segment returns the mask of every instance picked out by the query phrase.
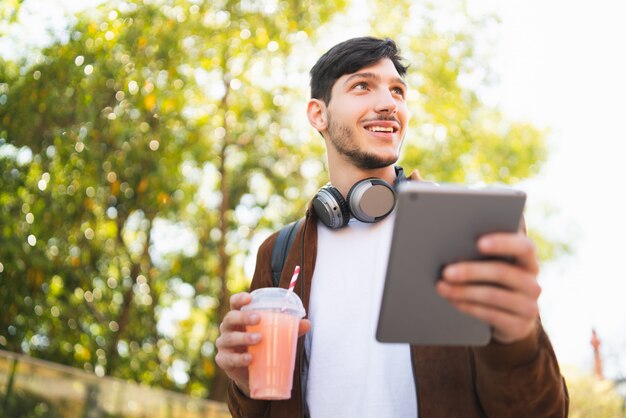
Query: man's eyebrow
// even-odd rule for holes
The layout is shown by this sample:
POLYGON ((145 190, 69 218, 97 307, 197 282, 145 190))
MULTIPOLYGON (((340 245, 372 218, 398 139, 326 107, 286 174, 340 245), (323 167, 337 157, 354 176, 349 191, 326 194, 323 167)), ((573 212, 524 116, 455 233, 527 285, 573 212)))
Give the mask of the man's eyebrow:
MULTIPOLYGON (((355 73, 349 76, 344 83, 344 85, 349 83, 352 80, 356 78, 363 78, 372 79, 378 82, 382 79, 381 78, 378 74, 370 72, 358 72, 360 73, 355 73)), ((394 77, 393 81, 402 84, 406 89, 407 85, 407 84, 402 78, 398 77, 394 77)))

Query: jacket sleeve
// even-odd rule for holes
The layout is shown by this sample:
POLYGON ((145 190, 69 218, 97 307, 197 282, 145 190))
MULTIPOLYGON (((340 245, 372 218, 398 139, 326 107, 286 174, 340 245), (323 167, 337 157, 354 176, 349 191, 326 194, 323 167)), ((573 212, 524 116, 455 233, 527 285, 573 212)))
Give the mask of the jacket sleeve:
POLYGON ((561 375, 556 357, 547 336, 538 320, 535 331, 525 339, 511 344, 503 344, 493 341, 488 346, 473 348, 476 371, 476 388, 481 405, 488 417, 568 417, 569 398, 565 382, 561 375))
MULTIPOLYGON (((229 384, 227 401, 230 412, 233 418, 260 418, 267 415, 269 408, 269 401, 257 400, 248 397, 237 387, 235 383, 231 380, 229 384)), ((258 251, 255 270, 249 291, 263 287, 272 287, 270 259, 273 246, 277 236, 276 232, 262 243, 258 251)))

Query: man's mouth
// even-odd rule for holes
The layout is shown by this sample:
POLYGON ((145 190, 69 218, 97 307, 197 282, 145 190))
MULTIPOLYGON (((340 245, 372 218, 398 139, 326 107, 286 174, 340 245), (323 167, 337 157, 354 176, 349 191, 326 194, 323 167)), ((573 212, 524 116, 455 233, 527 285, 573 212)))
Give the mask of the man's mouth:
POLYGON ((388 134, 392 134, 397 133, 400 129, 400 123, 395 120, 370 120, 363 123, 363 128, 373 133, 388 134))
POLYGON ((378 132, 393 133, 397 131, 397 129, 393 127, 374 126, 370 126, 365 128, 371 132, 378 132))

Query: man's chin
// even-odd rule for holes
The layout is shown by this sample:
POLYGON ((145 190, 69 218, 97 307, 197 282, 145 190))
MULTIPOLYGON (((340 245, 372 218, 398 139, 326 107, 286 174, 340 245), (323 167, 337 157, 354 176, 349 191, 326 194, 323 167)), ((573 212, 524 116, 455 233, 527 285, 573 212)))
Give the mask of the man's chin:
POLYGON ((361 156, 357 160, 353 160, 359 168, 371 170, 384 168, 392 165, 396 163, 398 159, 398 156, 386 156, 366 154, 361 156))

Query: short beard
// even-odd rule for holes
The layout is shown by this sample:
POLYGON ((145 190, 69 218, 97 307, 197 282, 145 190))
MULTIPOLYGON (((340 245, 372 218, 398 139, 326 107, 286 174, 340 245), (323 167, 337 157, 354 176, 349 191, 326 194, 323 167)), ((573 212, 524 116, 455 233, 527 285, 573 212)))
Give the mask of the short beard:
POLYGON ((386 158, 369 153, 359 149, 353 140, 353 130, 349 127, 344 125, 340 125, 334 122, 328 114, 328 121, 329 123, 328 132, 330 140, 338 152, 358 168, 367 170, 383 168, 392 165, 397 161, 397 157, 390 157, 386 158))

